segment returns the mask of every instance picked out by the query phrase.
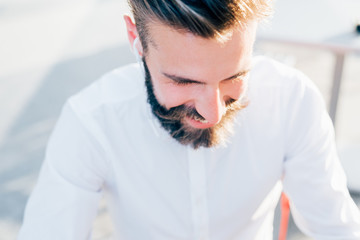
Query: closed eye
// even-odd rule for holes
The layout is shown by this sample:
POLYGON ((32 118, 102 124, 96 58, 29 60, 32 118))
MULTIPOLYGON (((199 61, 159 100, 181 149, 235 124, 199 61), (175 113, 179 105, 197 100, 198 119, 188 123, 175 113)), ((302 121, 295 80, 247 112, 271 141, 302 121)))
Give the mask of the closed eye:
POLYGON ((238 83, 244 80, 244 77, 243 76, 239 77, 241 76, 234 78, 226 80, 224 81, 229 82, 231 82, 233 84, 238 83))
POLYGON ((232 84, 240 82, 246 79, 248 76, 249 71, 245 71, 245 72, 240 73, 229 78, 224 81, 231 81, 231 83, 234 83, 232 84))
POLYGON ((164 74, 167 78, 171 79, 174 84, 178 85, 182 85, 182 86, 186 85, 195 84, 205 84, 202 82, 194 80, 181 77, 177 76, 171 75, 164 73, 164 74))
POLYGON ((191 82, 181 81, 173 81, 174 84, 182 86, 187 85, 193 84, 191 82))
MULTIPOLYGON (((185 78, 178 76, 165 73, 163 73, 163 75, 172 80, 173 83, 177 85, 183 86, 193 84, 205 84, 207 83, 203 82, 186 78, 185 78)), ((238 73, 222 81, 227 82, 235 83, 239 82, 247 78, 249 70, 247 70, 238 73)))
POLYGON ((171 79, 174 84, 179 85, 183 85, 181 86, 185 85, 188 85, 196 83, 196 82, 190 80, 182 79, 171 79))

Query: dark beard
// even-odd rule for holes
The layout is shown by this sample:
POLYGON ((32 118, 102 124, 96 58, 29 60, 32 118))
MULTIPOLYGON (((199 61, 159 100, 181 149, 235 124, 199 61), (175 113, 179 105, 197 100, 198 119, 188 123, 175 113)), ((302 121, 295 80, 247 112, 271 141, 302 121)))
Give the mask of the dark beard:
POLYGON ((143 62, 145 73, 145 83, 147 91, 147 100, 151 107, 153 113, 158 119, 164 129, 168 131, 171 136, 183 145, 190 145, 195 149, 202 147, 209 148, 218 145, 225 145, 228 138, 233 132, 233 123, 236 113, 247 106, 247 101, 240 101, 232 99, 226 102, 226 112, 219 123, 212 127, 204 129, 198 129, 190 126, 183 122, 184 118, 187 117, 191 118, 196 117, 204 120, 204 118, 193 108, 183 105, 171 108, 168 110, 159 103, 155 96, 151 76, 145 60, 143 58, 143 62))

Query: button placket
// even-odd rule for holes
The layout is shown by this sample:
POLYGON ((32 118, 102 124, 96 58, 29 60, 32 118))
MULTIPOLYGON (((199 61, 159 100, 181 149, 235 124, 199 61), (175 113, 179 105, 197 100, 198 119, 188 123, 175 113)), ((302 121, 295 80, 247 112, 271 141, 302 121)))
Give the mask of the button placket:
POLYGON ((202 149, 194 150, 189 147, 188 154, 189 168, 190 190, 192 210, 193 225, 194 231, 194 240, 209 240, 209 218, 208 214, 207 193, 206 175, 205 160, 204 153, 202 149))

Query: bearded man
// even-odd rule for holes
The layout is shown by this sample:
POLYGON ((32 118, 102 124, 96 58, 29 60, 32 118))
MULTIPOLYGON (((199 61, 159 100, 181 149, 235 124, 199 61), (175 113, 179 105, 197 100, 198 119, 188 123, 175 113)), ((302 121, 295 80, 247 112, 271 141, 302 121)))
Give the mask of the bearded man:
POLYGON ((274 212, 282 190, 288 195, 296 223, 304 233, 316 239, 360 239, 360 215, 347 190, 345 177, 337 156, 332 125, 319 92, 307 77, 295 70, 263 57, 253 57, 252 51, 257 24, 272 11, 268 0, 129 0, 134 19, 125 16, 128 38, 140 62, 116 69, 70 99, 66 104, 50 140, 38 183, 28 203, 19 239, 44 239, 78 240, 90 238, 92 221, 96 215, 98 202, 103 192, 107 193, 116 239, 142 240, 205 239, 221 240, 234 239, 272 239, 274 212))

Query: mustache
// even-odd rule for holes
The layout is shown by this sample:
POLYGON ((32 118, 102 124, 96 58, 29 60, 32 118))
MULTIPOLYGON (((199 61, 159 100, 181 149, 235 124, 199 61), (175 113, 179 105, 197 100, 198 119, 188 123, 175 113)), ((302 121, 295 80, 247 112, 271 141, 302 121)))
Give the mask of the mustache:
MULTIPOLYGON (((186 117, 191 118, 197 118, 201 120, 207 120, 200 114, 199 114, 197 110, 193 107, 188 106, 184 105, 180 105, 169 109, 168 110, 163 107, 155 109, 155 114, 159 117, 165 121, 171 122, 174 121, 180 121, 184 118, 186 117)), ((229 99, 225 102, 226 108, 226 112, 230 110, 231 111, 235 111, 235 110, 240 108, 241 105, 238 100, 233 99, 229 99)))
POLYGON ((155 110, 156 114, 164 120, 171 121, 179 121, 185 117, 193 118, 195 117, 199 118, 203 120, 204 118, 197 112, 195 108, 189 106, 183 105, 182 105, 175 107, 171 108, 168 110, 164 108, 157 109, 155 110))

